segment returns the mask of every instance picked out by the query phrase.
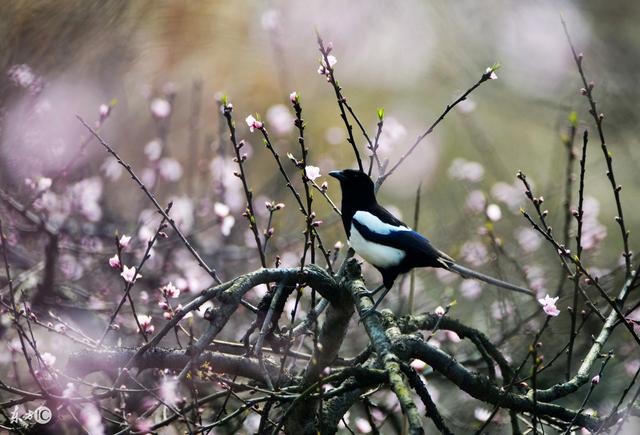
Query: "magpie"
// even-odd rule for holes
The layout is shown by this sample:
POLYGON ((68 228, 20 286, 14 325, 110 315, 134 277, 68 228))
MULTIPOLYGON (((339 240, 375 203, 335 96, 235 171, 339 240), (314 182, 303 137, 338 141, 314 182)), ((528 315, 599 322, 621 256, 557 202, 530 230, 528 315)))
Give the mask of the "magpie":
POLYGON ((377 202, 374 190, 374 184, 368 175, 358 170, 347 169, 340 171, 333 171, 328 174, 339 180, 342 192, 341 214, 349 245, 353 248, 355 252, 372 265, 382 274, 383 286, 365 294, 372 296, 384 287, 382 295, 374 304, 370 312, 374 311, 392 287, 397 277, 417 267, 428 267, 441 268, 458 273, 463 279, 474 278, 496 286, 534 296, 531 290, 496 279, 459 265, 451 257, 432 246, 429 240, 395 217, 377 202))

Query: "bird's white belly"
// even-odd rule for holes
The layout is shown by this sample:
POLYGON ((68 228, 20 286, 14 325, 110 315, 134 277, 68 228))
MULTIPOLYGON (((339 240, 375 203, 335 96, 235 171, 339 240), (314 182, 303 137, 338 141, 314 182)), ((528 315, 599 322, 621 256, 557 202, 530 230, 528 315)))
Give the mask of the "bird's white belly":
POLYGON ((396 266, 402 261, 405 256, 405 252, 402 250, 379 244, 368 241, 360 234, 356 228, 352 224, 350 233, 349 244, 356 252, 359 255, 371 264, 378 267, 387 268, 396 266))

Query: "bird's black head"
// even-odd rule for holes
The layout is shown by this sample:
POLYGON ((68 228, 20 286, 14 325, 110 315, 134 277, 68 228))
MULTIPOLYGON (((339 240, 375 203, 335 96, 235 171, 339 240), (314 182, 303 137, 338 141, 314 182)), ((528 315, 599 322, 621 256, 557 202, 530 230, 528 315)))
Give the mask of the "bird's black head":
POLYGON ((333 171, 328 174, 339 180, 342 192, 342 201, 343 209, 347 204, 358 209, 366 209, 376 203, 374 189, 374 184, 370 177, 362 171, 350 169, 346 169, 341 171, 333 171))

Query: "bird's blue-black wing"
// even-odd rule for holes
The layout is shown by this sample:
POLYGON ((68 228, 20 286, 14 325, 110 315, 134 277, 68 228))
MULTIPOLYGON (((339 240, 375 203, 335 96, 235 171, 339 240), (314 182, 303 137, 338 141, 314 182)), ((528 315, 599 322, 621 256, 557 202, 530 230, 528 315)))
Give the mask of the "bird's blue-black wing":
POLYGON ((442 260, 450 260, 450 258, 445 254, 433 247, 428 239, 422 235, 410 229, 402 228, 384 233, 376 232, 356 219, 353 219, 352 224, 365 239, 371 242, 402 250, 406 252, 406 258, 414 267, 425 266, 441 267, 446 266, 442 260))

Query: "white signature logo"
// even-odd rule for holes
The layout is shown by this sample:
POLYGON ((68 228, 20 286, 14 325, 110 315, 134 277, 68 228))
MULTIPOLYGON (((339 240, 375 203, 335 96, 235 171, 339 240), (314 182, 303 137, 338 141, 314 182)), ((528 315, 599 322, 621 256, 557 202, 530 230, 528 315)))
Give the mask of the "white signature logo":
POLYGON ((27 422, 33 420, 35 423, 43 425, 51 421, 52 417, 52 413, 50 409, 43 405, 37 408, 33 411, 29 410, 25 413, 22 412, 22 409, 17 406, 14 407, 10 420, 11 423, 15 423, 21 420, 27 422))

